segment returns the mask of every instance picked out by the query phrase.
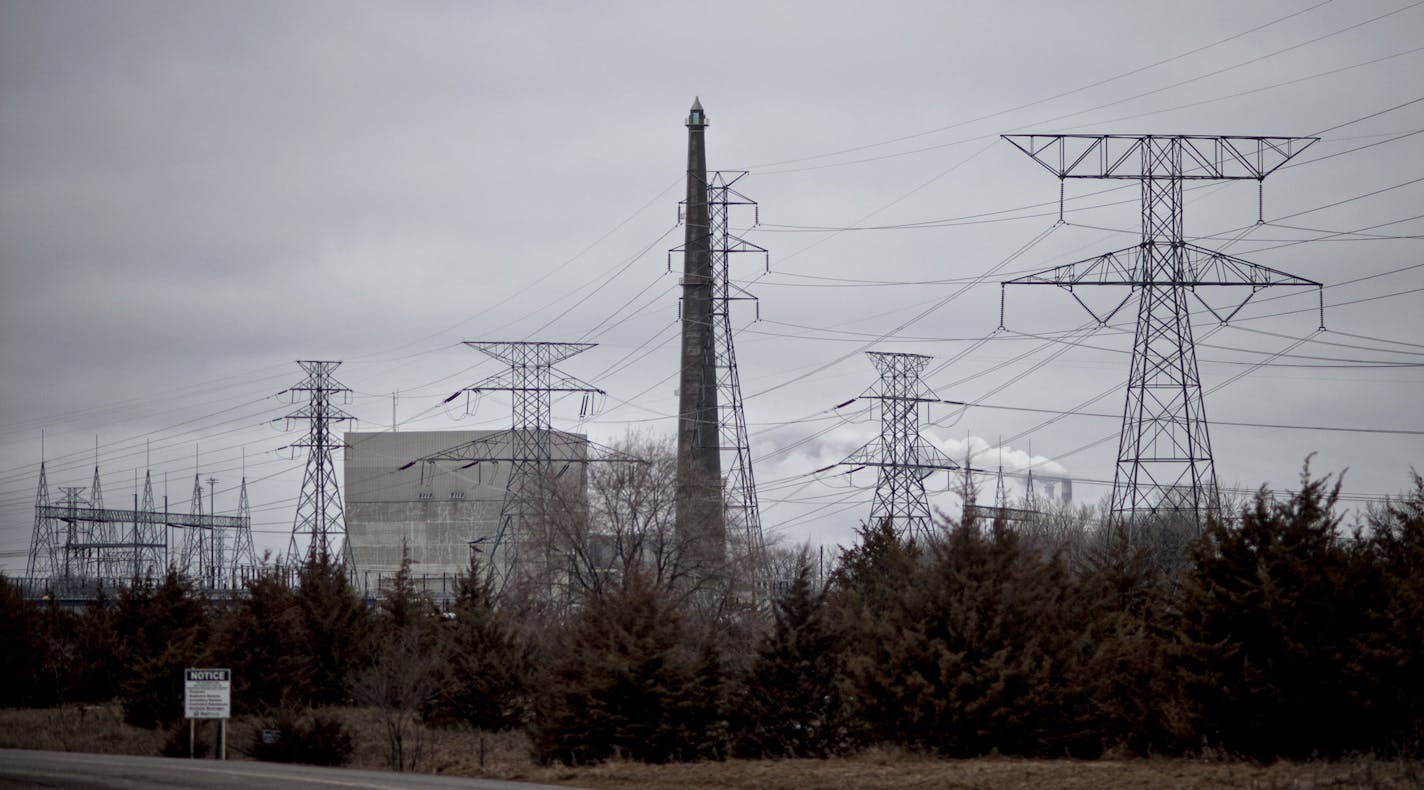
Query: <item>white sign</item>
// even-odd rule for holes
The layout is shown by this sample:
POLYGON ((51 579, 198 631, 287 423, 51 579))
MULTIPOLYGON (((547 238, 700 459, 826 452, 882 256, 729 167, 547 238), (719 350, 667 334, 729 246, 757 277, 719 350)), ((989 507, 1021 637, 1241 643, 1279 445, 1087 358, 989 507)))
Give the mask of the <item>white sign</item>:
POLYGON ((194 719, 225 719, 230 718, 231 669, 189 668, 184 670, 185 686, 185 718, 194 719))

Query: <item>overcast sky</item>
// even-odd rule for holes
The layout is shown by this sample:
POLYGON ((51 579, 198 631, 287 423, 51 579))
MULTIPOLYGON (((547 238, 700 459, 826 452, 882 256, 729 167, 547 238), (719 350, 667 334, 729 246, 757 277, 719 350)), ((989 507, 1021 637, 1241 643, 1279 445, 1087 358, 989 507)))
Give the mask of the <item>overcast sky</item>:
MULTIPOLYGON (((1076 499, 1096 502, 1110 486, 1131 338, 1131 315, 1088 334, 1084 310, 1057 288, 1011 288, 999 333, 1000 279, 1132 245, 1139 234, 1136 185, 1079 180, 1066 185, 1066 225, 1057 225, 1057 179, 997 136, 1010 132, 1317 135, 1323 139, 1265 182, 1262 226, 1254 183, 1208 185, 1188 191, 1186 235, 1196 243, 1325 283, 1327 333, 1317 333, 1316 295, 1290 288, 1262 292, 1224 329, 1197 315, 1196 334, 1218 476, 1224 486, 1291 488, 1309 452, 1317 472, 1341 472, 1354 504, 1407 488, 1410 465, 1424 468, 1424 246, 1424 4, 1410 0, 1135 2, 382 3, 0 2, 0 569, 23 572, 43 437, 51 487, 90 484, 97 449, 107 504, 129 505, 146 459, 174 509, 186 511, 195 471, 217 478, 217 510, 231 512, 245 470, 259 547, 285 547, 301 476, 278 418, 292 407, 274 395, 302 378, 295 359, 337 359, 361 430, 390 430, 393 392, 399 429, 507 428, 508 401, 440 402, 497 369, 461 340, 529 340, 597 342, 561 368, 609 392, 599 414, 580 422, 577 401, 556 403, 555 423, 612 443, 629 432, 673 433, 678 288, 666 251, 680 244, 687 108, 698 95, 707 111, 709 167, 751 171, 739 184, 761 209, 735 218, 746 238, 771 250, 769 274, 752 255, 733 262, 735 278, 761 301, 736 305, 736 344, 766 528, 792 541, 843 544, 869 512, 874 475, 812 474, 876 436, 878 426, 859 403, 835 410, 876 382, 865 350, 932 354, 926 382, 941 397, 977 405, 929 412, 924 435, 955 458, 972 445, 982 466, 1024 466, 1074 477, 1076 499)), ((1221 305, 1243 294, 1204 294, 1221 305)))

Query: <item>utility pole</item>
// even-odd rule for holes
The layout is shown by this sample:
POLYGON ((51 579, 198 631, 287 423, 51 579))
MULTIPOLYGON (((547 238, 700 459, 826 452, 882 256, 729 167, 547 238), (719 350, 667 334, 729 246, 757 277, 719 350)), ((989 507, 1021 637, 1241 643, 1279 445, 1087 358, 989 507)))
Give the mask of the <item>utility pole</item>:
POLYGON ((1003 137, 1060 179, 1060 202, 1065 179, 1111 179, 1140 181, 1141 242, 1135 246, 1006 281, 1000 285, 1055 285, 1068 291, 1100 325, 1105 325, 1137 295, 1138 301, 1136 328, 1114 476, 1110 520, 1127 527, 1140 516, 1176 516, 1190 520, 1199 529, 1220 504, 1191 324, 1191 302, 1193 298, 1224 326, 1262 289, 1275 286, 1312 286, 1321 291, 1321 325, 1323 329, 1323 291, 1319 283, 1187 243, 1184 234, 1184 183, 1188 181, 1254 180, 1259 183, 1319 138, 1293 137, 1157 135, 1026 135, 1003 137), (1081 286, 1126 286, 1132 290, 1107 312, 1094 311, 1073 292, 1081 286), (1196 289, 1207 286, 1249 287, 1249 293, 1229 310, 1216 308, 1202 300, 1196 289))
POLYGON ((345 542, 344 505, 332 454, 333 449, 345 447, 344 441, 333 437, 333 426, 353 418, 333 403, 334 397, 347 395, 351 391, 332 376, 341 361, 297 361, 307 376, 300 384, 288 390, 294 403, 305 397, 304 407, 284 418, 289 428, 293 421, 305 421, 309 426, 305 439, 290 446, 309 450, 286 560, 293 566, 321 558, 350 568, 350 556, 345 542))

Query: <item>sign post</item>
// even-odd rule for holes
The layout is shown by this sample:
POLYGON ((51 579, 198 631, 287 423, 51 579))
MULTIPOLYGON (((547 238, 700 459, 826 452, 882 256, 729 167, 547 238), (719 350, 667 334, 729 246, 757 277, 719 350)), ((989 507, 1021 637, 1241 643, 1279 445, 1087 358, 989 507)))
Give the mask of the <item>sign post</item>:
POLYGON ((219 719, 219 759, 225 760, 226 744, 226 722, 231 712, 230 694, 231 688, 231 670, 226 668, 189 668, 184 670, 185 688, 184 700, 185 716, 190 722, 190 759, 194 751, 194 728, 196 719, 219 719))

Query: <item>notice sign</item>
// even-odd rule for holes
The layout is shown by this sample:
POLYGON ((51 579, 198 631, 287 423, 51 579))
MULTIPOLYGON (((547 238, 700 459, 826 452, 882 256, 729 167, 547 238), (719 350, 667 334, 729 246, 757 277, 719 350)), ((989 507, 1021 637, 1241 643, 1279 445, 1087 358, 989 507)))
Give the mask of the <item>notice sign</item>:
POLYGON ((194 719, 226 719, 230 717, 231 669, 188 668, 184 670, 185 686, 185 718, 194 719))

